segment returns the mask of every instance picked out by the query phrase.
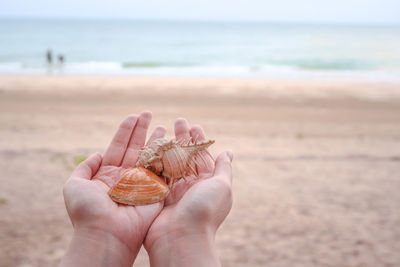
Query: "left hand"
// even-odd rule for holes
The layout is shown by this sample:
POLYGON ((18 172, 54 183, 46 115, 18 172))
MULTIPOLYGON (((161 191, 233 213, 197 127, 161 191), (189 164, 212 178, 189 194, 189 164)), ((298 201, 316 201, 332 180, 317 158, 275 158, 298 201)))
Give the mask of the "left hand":
MULTIPOLYGON (((100 247, 92 252, 99 254, 106 253, 101 250, 114 249, 119 259, 114 259, 121 265, 131 266, 140 248, 148 230, 155 217, 159 214, 163 206, 163 202, 142 206, 129 206, 116 203, 109 197, 108 192, 113 185, 119 180, 122 172, 129 168, 134 167, 138 159, 139 151, 145 144, 146 135, 152 116, 150 112, 144 112, 139 115, 132 115, 126 118, 121 124, 103 157, 98 153, 91 156, 77 167, 64 186, 64 197, 67 210, 74 227, 75 235, 78 240, 75 247, 71 244, 70 249, 79 250, 79 244, 92 241, 100 247), (123 259, 126 255, 127 261, 122 264, 123 259), (109 240, 110 244, 103 244, 109 240)), ((148 142, 158 138, 163 138, 167 130, 159 125, 152 134, 148 142)), ((99 266, 103 263, 110 264, 114 261, 104 255, 101 262, 96 262, 90 255, 85 256, 90 264, 99 266)), ((75 261, 68 261, 72 258, 65 256, 62 263, 71 263, 66 265, 71 265, 83 262, 75 261)), ((72 244, 74 244, 74 236, 72 244)), ((84 251, 87 247, 80 251, 84 251)))

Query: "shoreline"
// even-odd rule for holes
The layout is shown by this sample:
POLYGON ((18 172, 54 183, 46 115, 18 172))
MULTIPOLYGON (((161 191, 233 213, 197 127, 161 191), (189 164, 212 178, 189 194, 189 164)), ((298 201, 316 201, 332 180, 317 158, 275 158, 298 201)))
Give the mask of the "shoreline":
MULTIPOLYGON (((238 65, 228 66, 194 66, 180 67, 174 66, 144 67, 124 67, 124 63, 118 62, 82 62, 80 63, 67 63, 63 66, 56 64, 50 67, 43 65, 33 67, 29 65, 22 67, 17 67, 20 63, 5 63, 5 67, 0 64, 0 76, 10 76, 14 75, 27 76, 99 76, 122 77, 128 76, 141 77, 175 78, 214 79, 266 80, 302 82, 310 81, 321 82, 354 82, 358 83, 367 82, 377 82, 400 83, 400 69, 377 69, 373 70, 365 69, 318 69, 268 65, 262 66, 242 66, 238 65)), ((155 63, 146 63, 149 64, 157 64, 155 63)))

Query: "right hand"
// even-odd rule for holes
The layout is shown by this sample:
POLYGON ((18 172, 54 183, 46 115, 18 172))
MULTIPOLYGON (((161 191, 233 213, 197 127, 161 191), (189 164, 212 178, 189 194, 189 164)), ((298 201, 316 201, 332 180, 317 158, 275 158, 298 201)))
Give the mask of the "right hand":
MULTIPOLYGON (((208 156, 204 155, 207 164, 196 164, 199 176, 197 179, 193 174, 188 177, 186 182, 182 179, 175 182, 162 210, 156 218, 149 229, 144 244, 149 254, 152 266, 184 265, 191 266, 199 265, 208 266, 219 266, 219 260, 215 253, 214 236, 219 226, 227 216, 232 206, 232 180, 231 163, 233 156, 231 152, 227 151, 219 155, 215 162, 208 156)), ((176 140, 191 138, 204 141, 205 137, 202 127, 196 126, 190 129, 185 119, 177 119, 175 123, 175 130, 176 140)))

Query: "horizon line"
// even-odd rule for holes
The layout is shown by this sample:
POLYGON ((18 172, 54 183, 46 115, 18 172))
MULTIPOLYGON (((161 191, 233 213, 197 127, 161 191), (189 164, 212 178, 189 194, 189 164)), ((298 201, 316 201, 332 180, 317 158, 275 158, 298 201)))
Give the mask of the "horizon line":
POLYGON ((4 16, 0 15, 0 20, 66 20, 89 21, 103 20, 118 21, 126 21, 149 22, 186 22, 209 23, 238 23, 261 24, 275 24, 290 25, 297 24, 310 25, 355 26, 400 26, 400 22, 378 22, 356 21, 315 21, 295 20, 291 21, 279 20, 261 20, 239 19, 212 19, 190 18, 144 18, 136 17, 138 18, 126 17, 116 17, 78 16, 8 16, 4 16))

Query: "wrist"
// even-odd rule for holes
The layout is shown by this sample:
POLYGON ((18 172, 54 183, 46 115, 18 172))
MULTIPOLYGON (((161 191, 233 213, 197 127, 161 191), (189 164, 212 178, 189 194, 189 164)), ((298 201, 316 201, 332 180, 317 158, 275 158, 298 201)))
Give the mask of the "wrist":
POLYGON ((183 228, 173 230, 171 229, 163 234, 156 240, 151 243, 145 243, 145 247, 149 255, 151 266, 220 266, 220 261, 216 252, 215 240, 215 231, 209 227, 196 228, 187 226, 183 228))
POLYGON ((132 252, 128 245, 122 242, 112 234, 99 229, 79 228, 74 230, 73 238, 61 262, 60 266, 122 266, 132 266, 137 253, 132 252))

